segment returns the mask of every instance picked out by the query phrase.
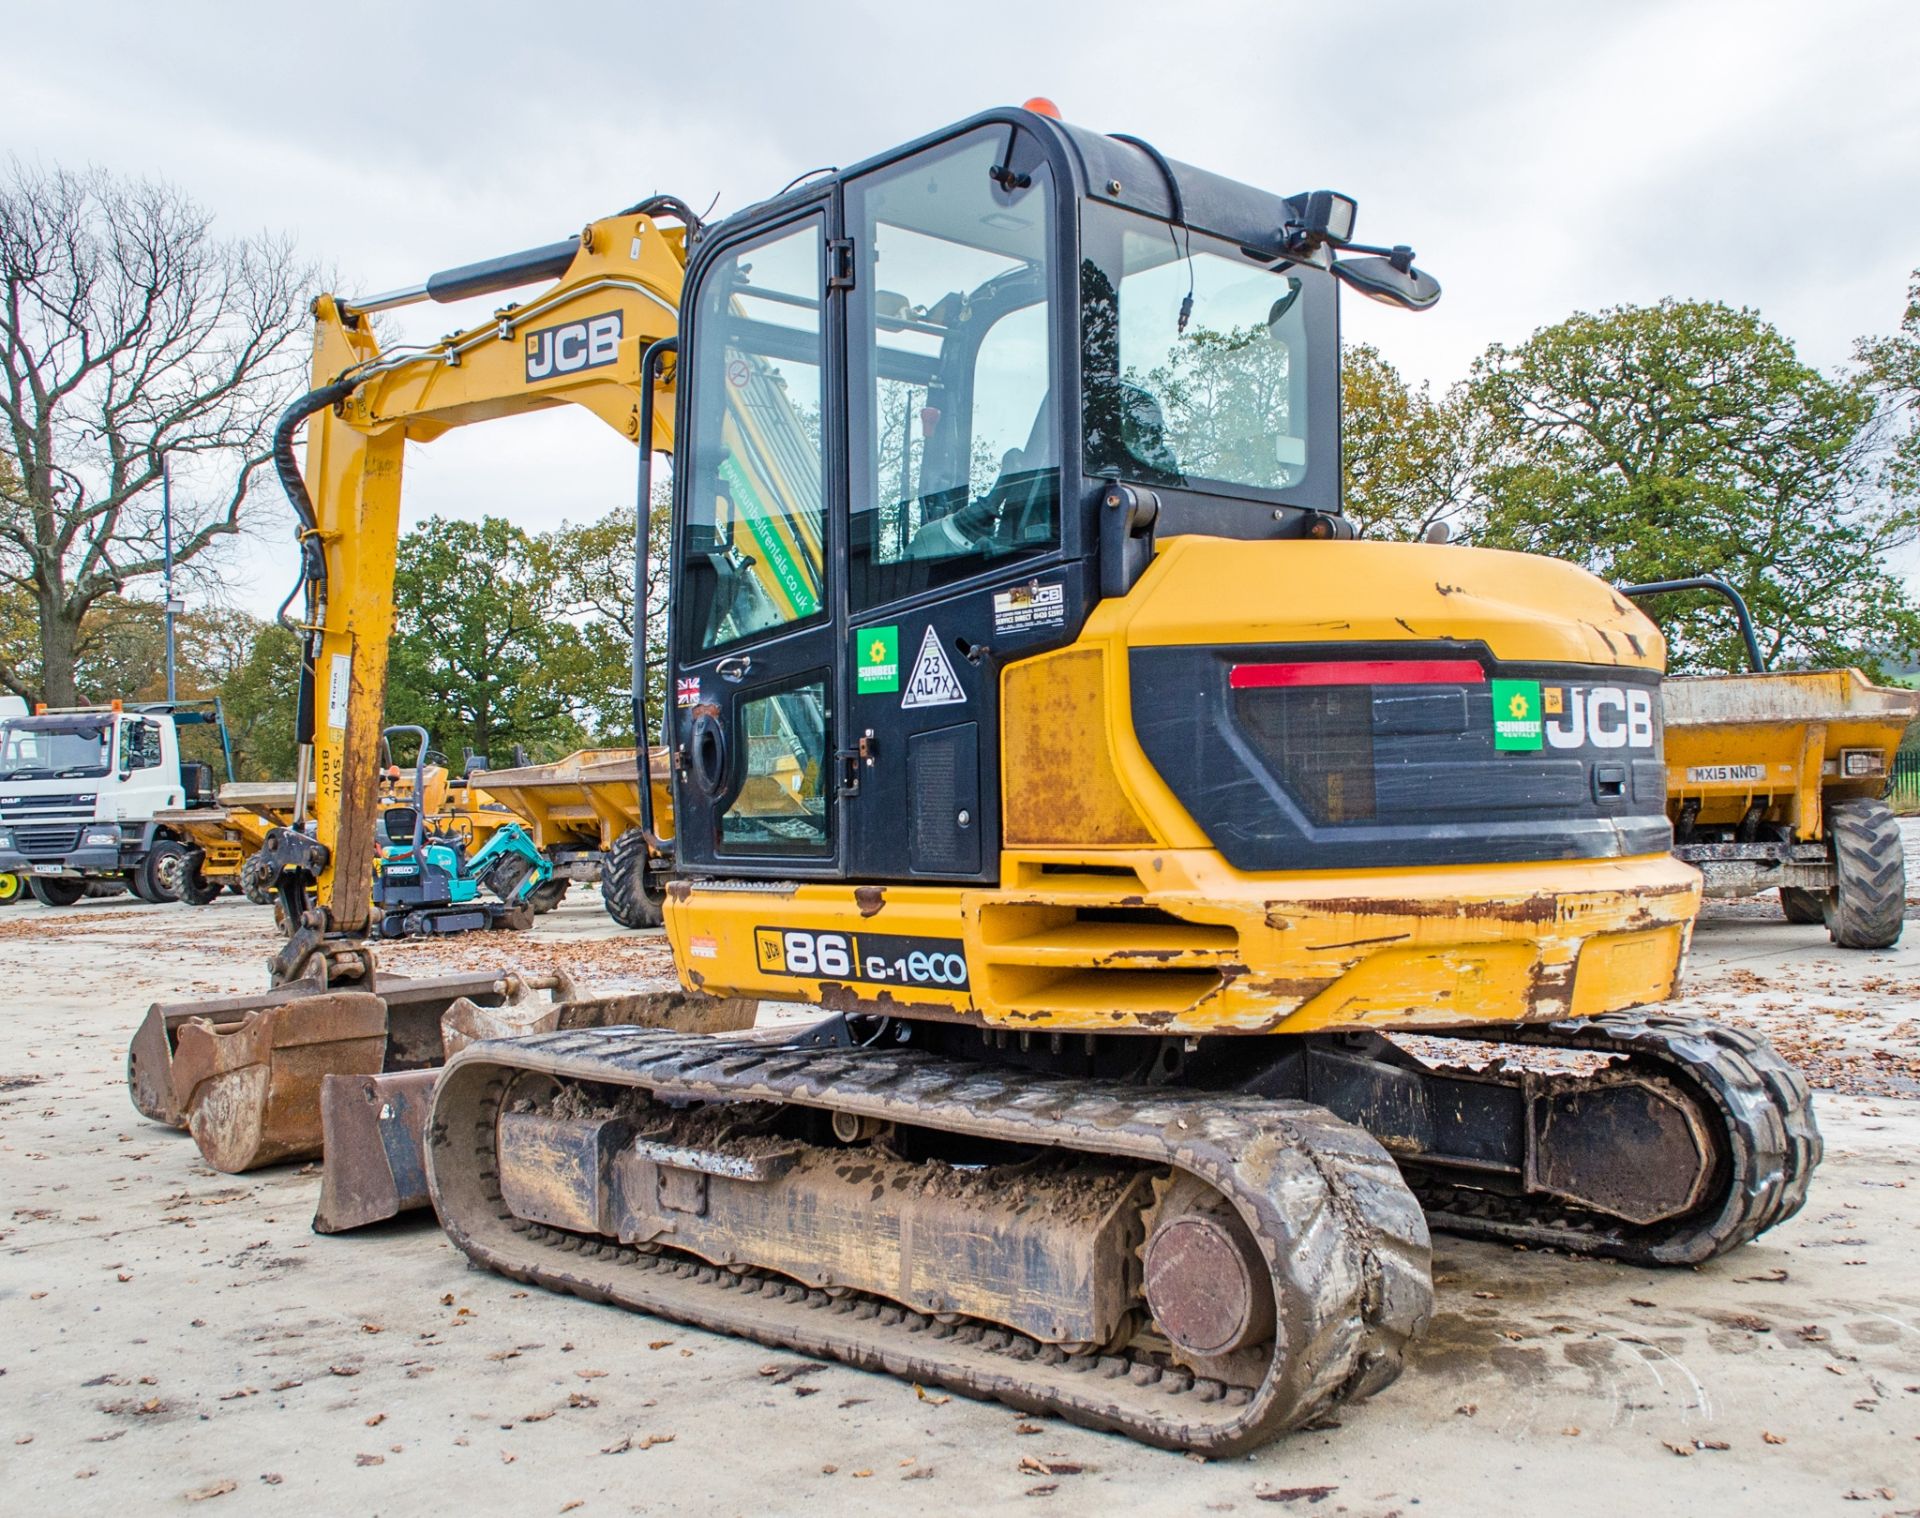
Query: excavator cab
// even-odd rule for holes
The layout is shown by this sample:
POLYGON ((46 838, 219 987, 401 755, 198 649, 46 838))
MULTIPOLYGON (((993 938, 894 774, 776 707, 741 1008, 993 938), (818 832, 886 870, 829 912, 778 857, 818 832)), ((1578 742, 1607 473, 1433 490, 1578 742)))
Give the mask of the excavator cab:
POLYGON ((1023 111, 983 117, 735 216, 705 237, 690 267, 679 343, 673 641, 675 706, 664 726, 679 763, 677 857, 690 870, 819 879, 996 881, 1000 874, 1001 727, 996 679, 1011 664, 1071 643, 1101 598, 1123 596, 1150 562, 1156 539, 1188 531, 1248 540, 1351 535, 1340 517, 1335 243, 1308 220, 1310 196, 1290 201, 1166 160, 1154 150, 1023 111))

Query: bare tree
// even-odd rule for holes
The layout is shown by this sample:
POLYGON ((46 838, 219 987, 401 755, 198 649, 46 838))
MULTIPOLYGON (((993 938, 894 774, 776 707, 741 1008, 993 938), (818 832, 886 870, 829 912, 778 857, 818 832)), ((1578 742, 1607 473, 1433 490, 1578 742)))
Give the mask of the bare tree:
POLYGON ((84 621, 97 602, 162 569, 160 489, 163 460, 173 461, 174 561, 185 563, 237 530, 266 465, 276 410, 298 383, 311 270, 295 263, 287 240, 266 236, 227 241, 213 236, 211 216, 167 184, 117 179, 103 171, 38 170, 14 161, 0 187, 0 441, 12 462, 0 470, 0 591, 29 599, 39 622, 38 670, 0 658, 0 686, 59 705, 77 700, 75 667, 84 621))

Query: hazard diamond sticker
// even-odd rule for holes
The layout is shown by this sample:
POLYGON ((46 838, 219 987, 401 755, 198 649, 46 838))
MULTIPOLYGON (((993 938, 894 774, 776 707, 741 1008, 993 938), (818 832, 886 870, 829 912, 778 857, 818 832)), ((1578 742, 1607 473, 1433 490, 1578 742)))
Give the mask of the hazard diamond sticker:
POLYGON ((939 640, 935 627, 930 624, 926 631, 901 703, 903 709, 965 703, 967 697, 939 640))

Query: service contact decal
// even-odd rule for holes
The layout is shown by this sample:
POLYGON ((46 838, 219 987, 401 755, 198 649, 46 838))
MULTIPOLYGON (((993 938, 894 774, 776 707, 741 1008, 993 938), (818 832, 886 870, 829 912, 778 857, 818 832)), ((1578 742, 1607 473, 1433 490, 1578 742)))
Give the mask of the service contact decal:
POLYGON ((868 933, 821 932, 775 927, 754 928, 757 967, 764 973, 831 981, 851 981, 953 990, 968 989, 968 971, 961 940, 868 933))

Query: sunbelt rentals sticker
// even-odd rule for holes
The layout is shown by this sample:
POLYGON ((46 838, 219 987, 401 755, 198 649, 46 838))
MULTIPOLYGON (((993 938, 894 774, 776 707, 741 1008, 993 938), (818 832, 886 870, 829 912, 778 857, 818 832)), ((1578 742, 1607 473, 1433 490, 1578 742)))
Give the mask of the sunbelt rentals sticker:
POLYGON ((856 693, 861 695, 894 693, 900 689, 897 625, 859 629, 854 635, 856 658, 856 693))
POLYGON ((1542 691, 1540 681, 1496 679, 1491 682, 1496 751, 1537 751, 1543 747, 1542 691))

